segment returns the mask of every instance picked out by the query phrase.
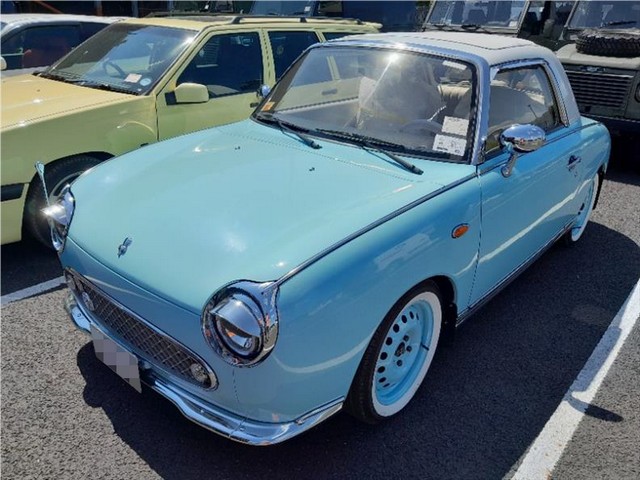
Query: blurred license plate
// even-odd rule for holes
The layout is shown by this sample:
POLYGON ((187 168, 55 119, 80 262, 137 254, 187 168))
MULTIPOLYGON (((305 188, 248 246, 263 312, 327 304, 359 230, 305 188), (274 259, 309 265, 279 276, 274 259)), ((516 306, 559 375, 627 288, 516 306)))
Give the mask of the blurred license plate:
POLYGON ((140 374, 137 357, 132 354, 123 348, 96 327, 92 325, 91 332, 94 348, 97 358, 107 365, 137 391, 141 393, 141 385, 140 374))

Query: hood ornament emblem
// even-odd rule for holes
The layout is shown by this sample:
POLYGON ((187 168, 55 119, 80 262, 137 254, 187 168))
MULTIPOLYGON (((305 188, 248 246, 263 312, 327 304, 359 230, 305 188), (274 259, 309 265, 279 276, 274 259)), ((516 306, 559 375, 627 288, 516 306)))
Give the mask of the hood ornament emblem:
POLYGON ((125 238, 125 239, 121 245, 119 245, 117 254, 118 258, 119 258, 124 255, 127 251, 129 246, 133 243, 133 239, 130 237, 125 238))

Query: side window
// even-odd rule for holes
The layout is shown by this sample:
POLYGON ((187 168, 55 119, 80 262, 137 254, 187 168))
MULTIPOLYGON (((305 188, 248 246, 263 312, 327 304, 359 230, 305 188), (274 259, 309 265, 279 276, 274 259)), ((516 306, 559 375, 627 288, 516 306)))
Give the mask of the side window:
POLYGON ((10 36, 9 38, 3 39, 1 47, 2 56, 7 63, 7 70, 22 69, 22 62, 24 51, 24 31, 21 31, 10 36))
POLYGON ((7 61, 9 69, 30 68, 50 65, 68 53, 71 49, 79 44, 79 31, 77 26, 69 25, 53 25, 55 26, 35 27, 25 29, 2 44, 3 55, 7 61))
POLYGON ((343 10, 342 1, 319 1, 318 4, 318 9, 317 13, 319 16, 336 17, 343 17, 343 10))
POLYGON ((188 83, 195 83, 207 86, 211 97, 252 92, 256 91, 263 82, 263 62, 259 36, 257 33, 243 33, 239 34, 226 34, 213 36, 195 56, 178 78, 177 84, 188 83))
POLYGON ((271 46, 275 67, 276 79, 280 78, 284 72, 302 52, 309 46, 319 41, 318 37, 314 32, 306 31, 271 31, 268 35, 271 46))
POLYGON ((81 30, 80 35, 80 42, 82 42, 89 38, 107 26, 107 24, 103 23, 82 23, 80 27, 81 30))
POLYGON ((499 149, 499 136, 505 129, 514 124, 533 124, 548 132, 561 125, 558 108, 548 76, 542 66, 534 66, 523 68, 507 69, 499 72, 491 83, 490 90, 490 102, 488 134, 486 151, 488 153, 499 149))
POLYGON ((526 38, 533 36, 541 36, 545 38, 558 39, 573 7, 574 2, 568 1, 534 1, 529 3, 529 8, 525 14, 519 35, 526 38))

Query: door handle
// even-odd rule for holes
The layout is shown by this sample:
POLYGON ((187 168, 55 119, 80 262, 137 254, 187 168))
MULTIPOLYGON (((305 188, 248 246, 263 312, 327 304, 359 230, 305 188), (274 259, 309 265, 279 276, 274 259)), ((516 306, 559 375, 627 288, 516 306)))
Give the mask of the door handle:
POLYGON ((253 108, 257 107, 258 106, 260 102, 258 101, 256 102, 254 102, 250 103, 250 107, 253 108))
POLYGON ((570 168, 574 167, 576 165, 582 161, 581 157, 575 155, 571 155, 568 162, 567 166, 570 168))

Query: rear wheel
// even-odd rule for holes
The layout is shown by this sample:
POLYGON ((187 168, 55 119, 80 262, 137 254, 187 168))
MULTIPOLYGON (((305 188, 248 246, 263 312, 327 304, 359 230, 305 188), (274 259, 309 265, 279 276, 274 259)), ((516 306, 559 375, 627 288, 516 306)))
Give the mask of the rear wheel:
POLYGON ((586 193, 577 216, 572 227, 565 235, 565 242, 569 245, 575 244, 582 236, 590 219, 591 213, 593 210, 599 186, 599 176, 597 173, 589 183, 586 189, 586 193))
POLYGON ((374 423, 394 415, 404 408, 413 397, 424 379, 433 358, 438 342, 442 320, 442 303, 440 293, 435 282, 428 281, 412 290, 402 297, 390 311, 375 333, 366 351, 353 383, 346 402, 346 409, 358 419, 368 423, 374 423))
MULTIPOLYGON (((72 182, 82 173, 101 162, 97 158, 85 155, 79 155, 55 162, 45 167, 45 177, 50 202, 55 202, 66 185, 72 182)), ((47 206, 42 183, 37 175, 29 186, 26 200, 23 223, 26 230, 32 237, 47 247, 52 248, 51 238, 48 223, 41 210, 47 206)))

